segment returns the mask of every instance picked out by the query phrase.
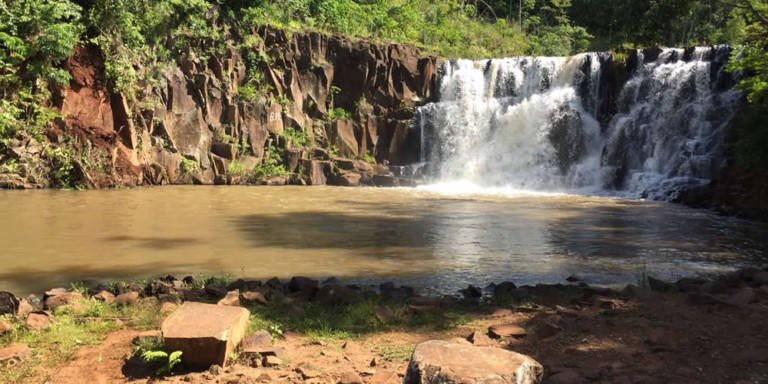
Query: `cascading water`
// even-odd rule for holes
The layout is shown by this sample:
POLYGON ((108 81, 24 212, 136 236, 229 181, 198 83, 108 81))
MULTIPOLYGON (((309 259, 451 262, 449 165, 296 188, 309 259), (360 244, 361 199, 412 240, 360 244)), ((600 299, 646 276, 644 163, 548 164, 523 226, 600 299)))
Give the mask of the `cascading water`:
POLYGON ((438 101, 421 107, 417 112, 417 127, 422 131, 422 159, 430 164, 433 182, 546 191, 568 191, 594 193, 613 191, 656 199, 673 199, 680 190, 705 183, 724 162, 724 137, 727 126, 739 105, 742 95, 729 87, 728 75, 722 70, 731 48, 725 46, 689 49, 664 49, 651 61, 639 50, 628 62, 628 68, 617 69, 610 54, 591 53, 568 57, 523 57, 476 61, 464 60, 446 61, 441 68, 438 101), (621 70, 627 78, 622 84, 618 84, 621 70))

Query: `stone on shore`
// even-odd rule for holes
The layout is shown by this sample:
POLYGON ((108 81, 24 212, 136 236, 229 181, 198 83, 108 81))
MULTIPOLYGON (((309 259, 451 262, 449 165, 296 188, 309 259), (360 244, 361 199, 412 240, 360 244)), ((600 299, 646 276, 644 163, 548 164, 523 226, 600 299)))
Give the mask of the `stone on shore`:
POLYGON ((192 302, 186 302, 168 317, 161 326, 166 348, 173 351, 182 350, 185 364, 206 367, 213 365, 225 366, 229 357, 243 338, 248 327, 250 313, 246 308, 207 304, 192 302))
POLYGON ((16 315, 19 305, 19 301, 13 293, 5 291, 1 291, 0 294, 0 315, 16 315))
POLYGON ((51 317, 48 313, 44 312, 31 312, 27 317, 25 324, 28 329, 33 330, 40 330, 45 329, 49 327, 52 321, 51 317))
POLYGON ((527 331, 523 328, 514 324, 500 324, 496 325, 489 326, 489 334, 493 337, 497 338, 518 337, 523 337, 527 335, 527 331))
POLYGON ((54 295, 55 296, 50 296, 45 299, 45 308, 52 310, 63 306, 72 304, 84 298, 79 292, 64 292, 54 295))
POLYGON ((225 295, 225 297, 218 301, 217 305, 232 306, 240 306, 240 294, 239 290, 235 289, 236 290, 230 291, 225 295))
POLYGON ((412 356, 404 381, 405 384, 450 383, 490 383, 531 384, 540 383, 543 375, 543 366, 528 356, 499 348, 475 346, 436 340, 431 340, 417 345, 412 356))
POLYGON ((267 305, 267 300, 265 296, 262 292, 258 291, 245 291, 240 294, 241 301, 247 304, 257 303, 263 305, 267 305))
POLYGON ((139 293, 132 291, 130 292, 123 293, 115 297, 114 304, 119 306, 122 305, 132 305, 137 303, 139 298, 139 293))
POLYGON ((30 348, 25 344, 17 343, 13 343, 4 348, 0 348, 0 365, 3 365, 7 367, 11 367, 17 364, 27 358, 31 353, 30 348))
POLYGON ((93 294, 93 298, 99 301, 101 301, 107 304, 113 304, 116 298, 115 295, 108 291, 104 290, 103 290, 98 293, 94 295, 93 294))

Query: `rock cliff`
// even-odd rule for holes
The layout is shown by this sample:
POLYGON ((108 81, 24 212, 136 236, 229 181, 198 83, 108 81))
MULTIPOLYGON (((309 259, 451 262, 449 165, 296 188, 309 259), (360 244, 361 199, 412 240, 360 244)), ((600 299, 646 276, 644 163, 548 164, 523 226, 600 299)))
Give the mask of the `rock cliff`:
MULTIPOLYGON (((133 100, 107 86, 103 56, 97 47, 80 46, 64 65, 73 77, 69 86, 55 91, 52 104, 61 115, 49 128, 46 136, 52 147, 65 146, 73 154, 66 158, 69 174, 78 186, 95 187, 150 184, 188 184, 282 183, 355 185, 362 184, 392 185, 399 183, 385 165, 411 163, 418 156, 419 136, 410 130, 413 108, 429 98, 436 78, 436 57, 425 56, 415 47, 396 44, 376 43, 317 33, 288 34, 281 30, 263 27, 253 32, 260 37, 249 44, 232 45, 221 52, 204 58, 191 48, 169 65, 161 69, 158 82, 152 83, 133 100)), ((19 172, 19 176, 0 178, 5 187, 28 187, 56 185, 49 175, 57 170, 50 169, 46 172, 19 172)), ((40 151, 34 152, 37 141, 16 144, 20 164, 32 164, 40 151)))

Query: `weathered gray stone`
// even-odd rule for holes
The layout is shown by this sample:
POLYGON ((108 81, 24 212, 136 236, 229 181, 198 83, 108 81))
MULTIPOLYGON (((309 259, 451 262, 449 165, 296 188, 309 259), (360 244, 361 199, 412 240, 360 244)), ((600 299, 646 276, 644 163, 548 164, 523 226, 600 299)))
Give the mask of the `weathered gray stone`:
POLYGON ((474 346, 443 341, 431 340, 417 345, 409 364, 404 383, 411 384, 458 383, 472 384, 491 383, 530 384, 539 383, 543 375, 543 367, 538 362, 527 356, 499 348, 474 346))
POLYGON ((184 362, 189 365, 207 367, 215 364, 225 366, 229 356, 240 342, 247 331, 250 313, 246 308, 215 305, 192 302, 186 302, 167 318, 163 323, 161 328, 166 348, 170 350, 179 350, 183 352, 184 362))

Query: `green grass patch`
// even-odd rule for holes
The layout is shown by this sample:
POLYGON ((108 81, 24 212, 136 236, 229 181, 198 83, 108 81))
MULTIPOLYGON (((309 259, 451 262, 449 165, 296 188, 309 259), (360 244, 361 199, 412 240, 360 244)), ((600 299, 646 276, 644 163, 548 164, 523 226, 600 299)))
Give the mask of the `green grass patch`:
POLYGON ((373 350, 379 354, 383 359, 394 362, 401 361, 408 361, 411 357, 416 346, 412 344, 378 344, 373 347, 373 350))
POLYGON ((51 326, 43 330, 29 330, 20 320, 10 319, 13 329, 0 337, 0 348, 16 342, 26 344, 32 349, 32 355, 21 363, 12 367, 0 366, 0 383, 17 383, 26 382, 28 378, 34 374, 38 366, 44 363, 48 367, 62 363, 72 358, 79 347, 98 344, 103 340, 107 333, 114 331, 125 325, 139 329, 157 329, 160 320, 159 305, 156 300, 141 300, 135 305, 119 307, 101 302, 94 299, 84 299, 72 305, 56 309, 51 326))
POLYGON ((285 300, 281 302, 271 302, 265 306, 257 305, 251 306, 251 330, 276 328, 284 331, 288 330, 300 333, 317 340, 330 341, 358 337, 377 332, 403 330, 435 331, 450 329, 470 321, 472 313, 478 309, 459 304, 446 308, 423 309, 416 311, 409 309, 406 303, 390 303, 376 295, 361 294, 360 298, 353 303, 333 306, 315 302, 285 300), (391 315, 382 321, 376 315, 376 309, 385 306, 391 309, 391 315))

